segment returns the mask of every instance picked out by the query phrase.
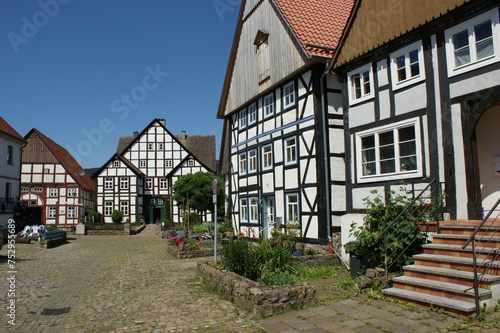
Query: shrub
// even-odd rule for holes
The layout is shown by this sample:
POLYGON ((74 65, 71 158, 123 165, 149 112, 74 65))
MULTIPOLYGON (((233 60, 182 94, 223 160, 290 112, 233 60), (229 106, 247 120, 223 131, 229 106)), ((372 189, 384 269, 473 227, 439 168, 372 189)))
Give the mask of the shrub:
POLYGON ((116 223, 121 223, 123 219, 123 213, 122 211, 114 210, 112 213, 111 217, 113 222, 116 223))
POLYGON ((196 212, 192 212, 184 211, 183 216, 183 221, 185 222, 189 222, 190 224, 199 223, 201 220, 200 215, 196 212))
POLYGON ((365 256, 373 265, 380 266, 384 265, 385 253, 384 238, 386 238, 388 254, 387 259, 388 266, 392 266, 396 270, 409 263, 413 254, 422 252, 422 246, 426 241, 427 237, 425 233, 420 230, 418 223, 426 221, 433 220, 440 211, 442 202, 440 198, 435 199, 433 204, 429 204, 427 199, 422 199, 412 202, 412 193, 403 189, 397 193, 393 191, 388 191, 389 201, 385 203, 383 197, 375 190, 370 193, 377 195, 372 200, 369 196, 363 200, 367 207, 364 226, 358 227, 352 223, 350 233, 360 242, 356 243, 346 244, 345 248, 347 252, 353 252, 365 256), (395 218, 402 213, 398 219, 396 227, 386 233, 384 237, 377 241, 378 237, 395 218), (393 256, 389 254, 398 254, 393 256))
POLYGON ((221 263, 222 267, 228 270, 252 280, 257 281, 260 276, 259 271, 259 264, 257 256, 257 251, 255 251, 253 244, 246 240, 232 240, 224 245, 221 252, 221 263))
POLYGON ((102 214, 94 210, 90 210, 87 215, 88 217, 92 217, 94 218, 93 221, 95 223, 101 223, 102 221, 102 214))

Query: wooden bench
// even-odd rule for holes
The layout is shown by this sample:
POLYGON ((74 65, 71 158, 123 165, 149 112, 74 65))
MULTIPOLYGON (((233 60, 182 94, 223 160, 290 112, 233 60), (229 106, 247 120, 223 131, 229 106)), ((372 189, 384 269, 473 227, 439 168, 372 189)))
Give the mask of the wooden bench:
POLYGON ((62 230, 52 230, 50 231, 46 231, 42 243, 41 241, 41 246, 47 248, 53 247, 62 244, 66 243, 66 232, 62 230))

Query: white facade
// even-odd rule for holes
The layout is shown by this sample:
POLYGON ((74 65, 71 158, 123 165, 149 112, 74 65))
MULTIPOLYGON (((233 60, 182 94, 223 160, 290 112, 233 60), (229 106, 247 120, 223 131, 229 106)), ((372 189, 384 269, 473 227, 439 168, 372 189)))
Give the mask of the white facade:
MULTIPOLYGON (((129 139, 129 143, 122 152, 115 154, 95 175, 97 183, 97 210, 103 214, 105 222, 112 222, 111 215, 114 210, 124 211, 124 222, 137 222, 142 220, 149 224, 169 217, 175 222, 181 222, 182 214, 177 204, 171 200, 172 186, 179 177, 185 174, 200 172, 211 172, 212 171, 199 160, 175 137, 164 127, 164 119, 155 119, 146 129, 135 137, 129 139)), ((205 218, 211 219, 211 215, 205 218)))

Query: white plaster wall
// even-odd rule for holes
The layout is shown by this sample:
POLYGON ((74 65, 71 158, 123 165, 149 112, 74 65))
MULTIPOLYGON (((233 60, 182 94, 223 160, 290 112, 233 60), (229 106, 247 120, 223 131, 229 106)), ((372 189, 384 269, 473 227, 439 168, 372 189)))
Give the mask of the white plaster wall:
POLYGON ((467 79, 459 81, 451 85, 450 86, 450 98, 452 98, 463 95, 500 85, 500 70, 496 70, 480 75, 476 75, 467 79))
MULTIPOLYGON (((493 166, 497 159, 500 165, 500 133, 499 129, 500 119, 500 106, 496 106, 489 109, 481 118, 476 128, 477 141, 478 145, 478 154, 480 174, 480 178, 482 201, 482 206, 486 215, 489 212, 494 204, 500 197, 500 172, 493 166)), ((500 208, 495 209, 500 212, 500 208)))
POLYGON ((390 103, 390 92, 387 88, 386 90, 381 90, 379 93, 379 100, 378 98, 380 114, 380 119, 386 119, 390 117, 391 106, 390 103))
POLYGON ((455 165, 455 181, 456 189, 457 211, 457 219, 462 220, 468 218, 467 209, 467 204, 468 200, 466 184, 465 163, 466 156, 464 156, 463 135, 461 117, 461 108, 459 104, 455 104, 451 106, 452 120, 452 125, 455 165))
POLYGON ((375 122, 374 111, 374 102, 364 103, 358 106, 354 106, 349 109, 349 127, 352 128, 363 125, 375 122))
POLYGON ((404 114, 409 112, 426 108, 427 98, 425 82, 422 83, 411 88, 399 91, 395 95, 395 105, 396 115, 404 114))
POLYGON ((353 202, 353 208, 356 209, 365 209, 366 205, 364 204, 363 199, 367 197, 373 198, 377 196, 378 195, 384 196, 384 187, 380 186, 377 187, 359 188, 357 188, 352 190, 353 202), (377 190, 379 192, 376 194, 369 193, 373 190, 377 190))
POLYGON ((341 256, 345 261, 349 262, 349 254, 345 252, 344 245, 351 241, 357 240, 350 235, 351 226, 354 222, 358 226, 364 225, 364 214, 347 214, 342 216, 340 221, 341 227, 341 256))

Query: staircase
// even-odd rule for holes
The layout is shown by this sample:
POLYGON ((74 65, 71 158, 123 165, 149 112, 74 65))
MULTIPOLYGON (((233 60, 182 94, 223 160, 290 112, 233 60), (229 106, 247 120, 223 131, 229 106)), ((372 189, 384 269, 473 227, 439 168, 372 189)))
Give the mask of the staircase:
POLYGON ((467 316, 477 311, 476 305, 491 307, 495 306, 500 298, 500 221, 496 220, 478 229, 476 236, 475 249, 477 261, 478 298, 480 302, 476 304, 474 286, 474 270, 472 245, 468 245, 464 250, 463 246, 482 221, 441 221, 440 226, 440 232, 434 235, 432 243, 424 245, 424 253, 413 256, 415 264, 403 267, 404 275, 395 278, 393 287, 382 291, 385 295, 401 301, 428 308, 437 308, 467 316))

